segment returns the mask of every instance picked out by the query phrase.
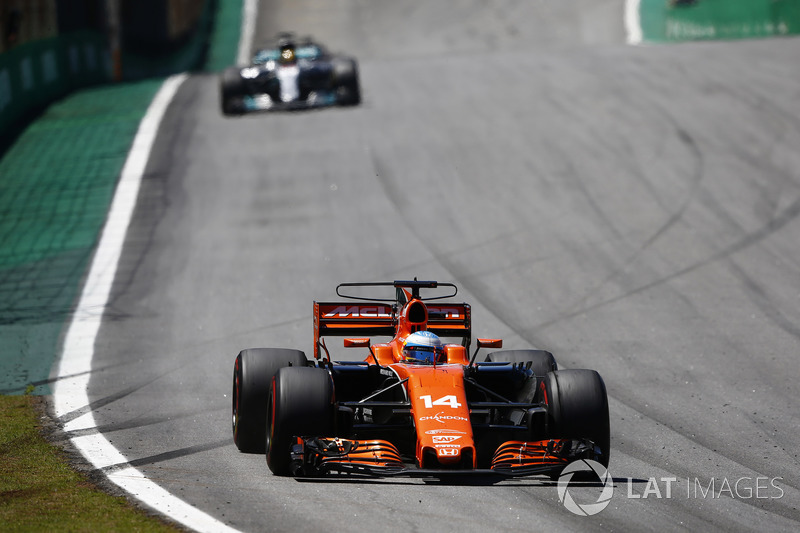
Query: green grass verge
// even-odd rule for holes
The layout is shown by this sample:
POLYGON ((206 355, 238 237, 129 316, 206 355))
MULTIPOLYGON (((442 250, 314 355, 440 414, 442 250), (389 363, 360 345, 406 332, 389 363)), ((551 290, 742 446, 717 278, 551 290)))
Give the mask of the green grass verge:
POLYGON ((122 496, 113 496, 97 488, 89 478, 71 468, 62 450, 49 443, 40 432, 39 414, 42 410, 42 397, 24 396, 0 396, 0 531, 84 531, 88 532, 103 531, 172 532, 181 530, 156 518, 135 507, 122 496))

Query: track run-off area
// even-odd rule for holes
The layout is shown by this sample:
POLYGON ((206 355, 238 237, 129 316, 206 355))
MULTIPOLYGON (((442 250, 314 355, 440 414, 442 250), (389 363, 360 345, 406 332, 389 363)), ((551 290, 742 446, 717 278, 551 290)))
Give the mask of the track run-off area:
MULTIPOLYGON (((330 528, 345 524, 352 531, 701 530, 707 531, 796 530, 800 521, 796 399, 800 325, 800 223, 800 72, 795 68, 800 42, 793 39, 632 46, 631 6, 620 0, 559 2, 473 1, 296 1, 247 4, 253 46, 284 29, 312 35, 333 49, 359 57, 364 104, 356 108, 224 118, 220 113, 216 75, 194 75, 168 80, 152 105, 129 158, 58 366, 53 409, 77 448, 112 480, 144 503, 195 530, 282 531, 330 528), (408 479, 303 481, 270 476, 263 457, 238 453, 230 436, 230 382, 234 356, 244 347, 269 346, 312 350, 311 302, 331 299, 337 282, 413 278, 455 282, 472 308, 475 335, 504 338, 506 348, 543 348, 552 351, 562 368, 596 368, 605 379, 611 403, 613 496, 604 510, 592 517, 573 515, 559 500, 555 482, 540 479, 453 483, 408 479)), ((574 499, 590 503, 600 492, 592 485, 575 488, 574 499)))

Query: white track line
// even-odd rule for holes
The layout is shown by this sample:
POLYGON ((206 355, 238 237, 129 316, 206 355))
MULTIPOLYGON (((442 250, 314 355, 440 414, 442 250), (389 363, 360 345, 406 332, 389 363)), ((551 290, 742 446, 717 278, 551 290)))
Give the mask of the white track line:
MULTIPOLYGON (((66 333, 55 377, 53 399, 55 415, 65 420, 64 431, 68 434, 80 430, 96 430, 96 424, 90 404, 87 390, 91 373, 95 344, 137 199, 142 177, 163 116, 177 91, 188 75, 182 74, 167 78, 151 103, 140 125, 122 172, 76 311, 66 333)), ((128 465, 128 460, 101 433, 88 431, 88 434, 72 436, 70 441, 96 469, 103 471, 109 480, 143 503, 186 527, 201 532, 240 533, 234 529, 176 497, 146 477, 137 469, 128 465)), ((256 0, 245 0, 238 57, 249 57, 255 22, 257 6, 256 0)))
POLYGON ((642 33, 640 15, 640 8, 641 0, 626 0, 625 5, 624 20, 627 37, 627 44, 636 45, 641 43, 643 38, 642 33))
POLYGON ((255 33, 255 29, 257 14, 257 4, 258 0, 244 0, 242 16, 242 21, 238 51, 237 61, 237 65, 241 67, 249 65, 251 60, 252 54, 251 45, 255 33))
MULTIPOLYGON (((96 424, 89 403, 87 387, 91 375, 95 341, 107 303, 128 228, 134 211, 143 174, 164 113, 187 75, 182 73, 167 79, 157 93, 140 125, 122 172, 108 216, 78 305, 66 334, 56 377, 53 394, 55 415, 59 418, 85 412, 65 423, 64 430, 68 435, 76 430, 96 429, 96 424)), ((134 467, 124 467, 106 472, 108 479, 148 506, 189 528, 206 532, 216 531, 233 532, 237 531, 176 497, 147 478, 134 467)), ((100 470, 115 465, 126 465, 128 461, 99 431, 85 435, 71 437, 71 442, 96 469, 100 470)))

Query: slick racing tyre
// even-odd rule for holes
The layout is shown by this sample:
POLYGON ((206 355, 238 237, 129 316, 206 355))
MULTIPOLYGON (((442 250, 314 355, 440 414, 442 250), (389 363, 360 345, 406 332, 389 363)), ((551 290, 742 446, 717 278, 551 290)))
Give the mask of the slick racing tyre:
POLYGON ((601 451, 599 462, 607 467, 609 463, 610 441, 609 409, 605 385, 599 374, 595 370, 578 369, 551 371, 545 377, 544 384, 548 415, 548 438, 555 439, 563 438, 590 439, 601 451))
POLYGON ((334 430, 333 385, 328 371, 320 368, 307 367, 303 368, 290 367, 280 369, 275 376, 269 398, 268 409, 269 430, 266 437, 266 459, 268 466, 274 475, 287 476, 295 473, 292 467, 291 449, 298 436, 331 436, 334 430))
POLYGON ((524 363, 527 367, 527 363, 531 363, 531 369, 537 378, 543 378, 549 372, 557 370, 557 364, 552 353, 542 350, 524 349, 526 350, 507 350, 488 353, 485 362, 509 362, 513 364, 524 363))
POLYGON ((220 100, 222 113, 225 115, 233 115, 242 112, 241 105, 242 97, 245 96, 246 90, 239 69, 235 67, 229 67, 223 71, 220 77, 220 100))
POLYGON ((334 71, 333 76, 337 102, 339 105, 348 106, 353 106, 357 105, 361 102, 361 98, 357 62, 353 59, 342 59, 334 61, 333 66, 334 71))
POLYGON ((303 351, 288 349, 271 349, 261 348, 243 350, 236 357, 233 376, 232 407, 232 426, 234 442, 240 451, 246 453, 264 453, 267 424, 267 402, 273 377, 280 368, 289 366, 304 367, 308 364, 303 351))

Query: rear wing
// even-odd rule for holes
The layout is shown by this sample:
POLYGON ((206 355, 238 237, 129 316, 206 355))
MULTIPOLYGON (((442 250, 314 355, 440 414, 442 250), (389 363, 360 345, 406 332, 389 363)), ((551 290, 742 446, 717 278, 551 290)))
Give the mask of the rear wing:
POLYGON ((427 305, 428 315, 427 329, 442 337, 459 337, 463 340, 462 344, 468 347, 471 337, 471 309, 469 304, 464 303, 441 303, 433 305, 427 305))
MULTIPOLYGON (((388 303, 355 301, 357 302, 314 302, 314 358, 319 359, 319 339, 326 336, 352 337, 395 336, 398 320, 396 306, 388 303)), ((468 349, 471 339, 471 309, 467 303, 441 303, 426 305, 427 311, 427 329, 442 337, 458 337, 468 349)))

